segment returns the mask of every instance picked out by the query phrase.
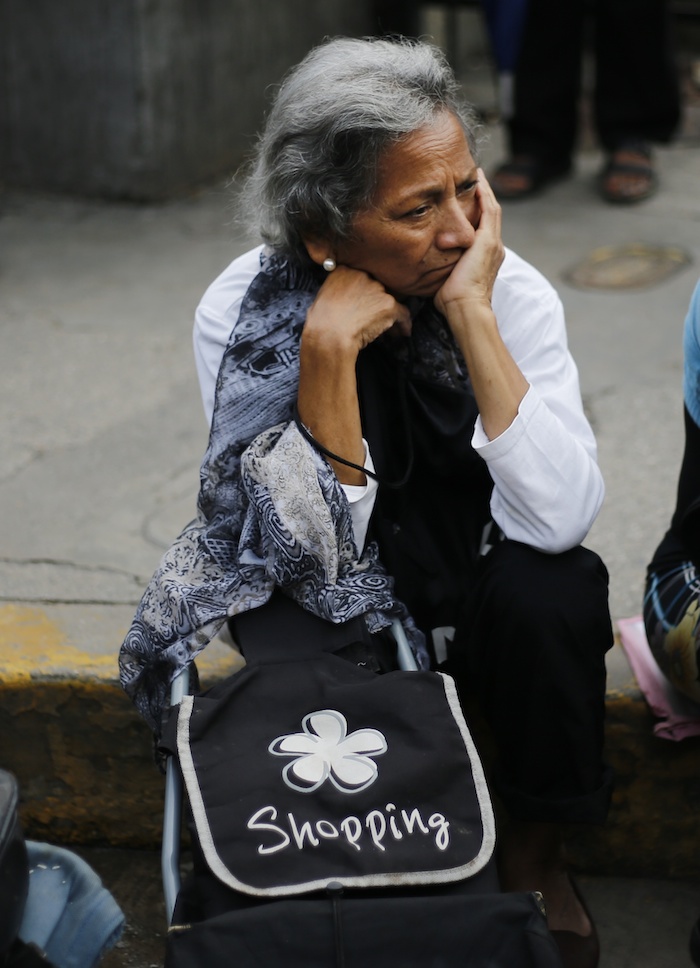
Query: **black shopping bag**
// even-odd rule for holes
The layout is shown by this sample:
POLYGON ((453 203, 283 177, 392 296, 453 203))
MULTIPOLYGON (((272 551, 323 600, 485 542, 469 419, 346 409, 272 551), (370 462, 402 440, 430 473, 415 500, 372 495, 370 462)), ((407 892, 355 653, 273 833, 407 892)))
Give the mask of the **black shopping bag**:
POLYGON ((303 662, 254 663, 202 696, 184 698, 178 711, 176 746, 200 846, 210 870, 223 883, 248 895, 275 897, 307 893, 335 882, 346 887, 390 887, 449 883, 475 875, 490 861, 495 843, 494 817, 483 770, 460 708, 452 678, 429 672, 390 672, 380 676, 326 653, 303 662))

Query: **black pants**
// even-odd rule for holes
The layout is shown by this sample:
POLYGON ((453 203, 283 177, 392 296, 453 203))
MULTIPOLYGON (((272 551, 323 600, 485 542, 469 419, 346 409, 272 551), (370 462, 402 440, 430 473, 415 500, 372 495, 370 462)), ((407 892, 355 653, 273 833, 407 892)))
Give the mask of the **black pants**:
POLYGON ((548 555, 516 542, 504 541, 496 545, 479 563, 478 573, 462 609, 448 663, 463 696, 474 693, 493 732, 499 758, 494 784, 510 815, 517 819, 563 823, 602 822, 607 814, 611 792, 611 778, 602 761, 606 677, 604 656, 614 641, 608 607, 608 572, 597 554, 580 547, 557 555, 548 555))
POLYGON ((678 73, 673 54, 672 25, 666 0, 530 0, 515 75, 514 115, 508 125, 512 154, 533 154, 555 168, 569 165, 577 136, 582 57, 589 10, 592 14, 592 39, 595 64, 594 120, 602 147, 609 151, 628 139, 669 142, 679 122, 680 108, 678 73))
POLYGON ((374 28, 377 34, 384 35, 391 35, 396 34, 411 37, 417 37, 420 31, 420 3, 416 0, 374 0, 373 6, 374 28))

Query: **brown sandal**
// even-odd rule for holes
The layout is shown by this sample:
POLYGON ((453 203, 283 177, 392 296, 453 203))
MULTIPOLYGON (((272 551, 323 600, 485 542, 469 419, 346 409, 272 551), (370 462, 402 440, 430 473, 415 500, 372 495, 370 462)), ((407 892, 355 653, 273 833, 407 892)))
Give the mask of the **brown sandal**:
POLYGON ((622 144, 612 152, 599 177, 599 190, 604 200, 616 204, 632 204, 648 198, 654 194, 658 187, 658 179, 652 163, 651 147, 643 142, 622 144))

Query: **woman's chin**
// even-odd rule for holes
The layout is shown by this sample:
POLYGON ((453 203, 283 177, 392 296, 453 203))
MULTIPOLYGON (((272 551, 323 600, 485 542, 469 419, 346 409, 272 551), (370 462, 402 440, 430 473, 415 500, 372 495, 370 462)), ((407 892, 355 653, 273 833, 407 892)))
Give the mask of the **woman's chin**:
POLYGON ((400 291, 396 290, 388 290, 400 301, 405 302, 412 298, 432 299, 439 291, 444 283, 445 278, 430 278, 418 280, 413 286, 405 287, 400 291))
POLYGON ((416 292, 415 295, 419 295, 423 298, 428 299, 433 299, 440 290, 445 280, 441 278, 424 282, 420 288, 420 292, 416 292))

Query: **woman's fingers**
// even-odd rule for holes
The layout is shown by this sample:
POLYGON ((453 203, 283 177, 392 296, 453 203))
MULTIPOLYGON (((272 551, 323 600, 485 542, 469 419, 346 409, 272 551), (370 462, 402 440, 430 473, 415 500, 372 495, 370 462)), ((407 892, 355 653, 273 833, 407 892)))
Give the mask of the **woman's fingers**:
POLYGON ((408 309, 387 292, 382 285, 364 272, 339 265, 324 282, 307 315, 306 330, 333 343, 344 344, 347 340, 358 352, 384 332, 394 327, 403 335, 410 333, 410 316, 408 309))
POLYGON ((481 202, 482 212, 485 208, 496 215, 500 222, 501 212, 501 207, 485 174, 482 168, 478 168, 478 174, 477 189, 481 202))
POLYGON ((475 234, 474 246, 480 245, 499 266, 503 256, 503 248, 501 236, 502 216, 502 210, 489 183, 484 174, 482 169, 478 169, 477 195, 479 202, 481 213, 480 221, 475 234))
POLYGON ((483 172, 480 168, 478 172, 477 195, 480 211, 472 245, 464 251, 458 263, 435 297, 435 305, 447 317, 449 305, 455 301, 465 301, 484 300, 490 302, 494 282, 505 255, 501 234, 501 208, 483 172))

